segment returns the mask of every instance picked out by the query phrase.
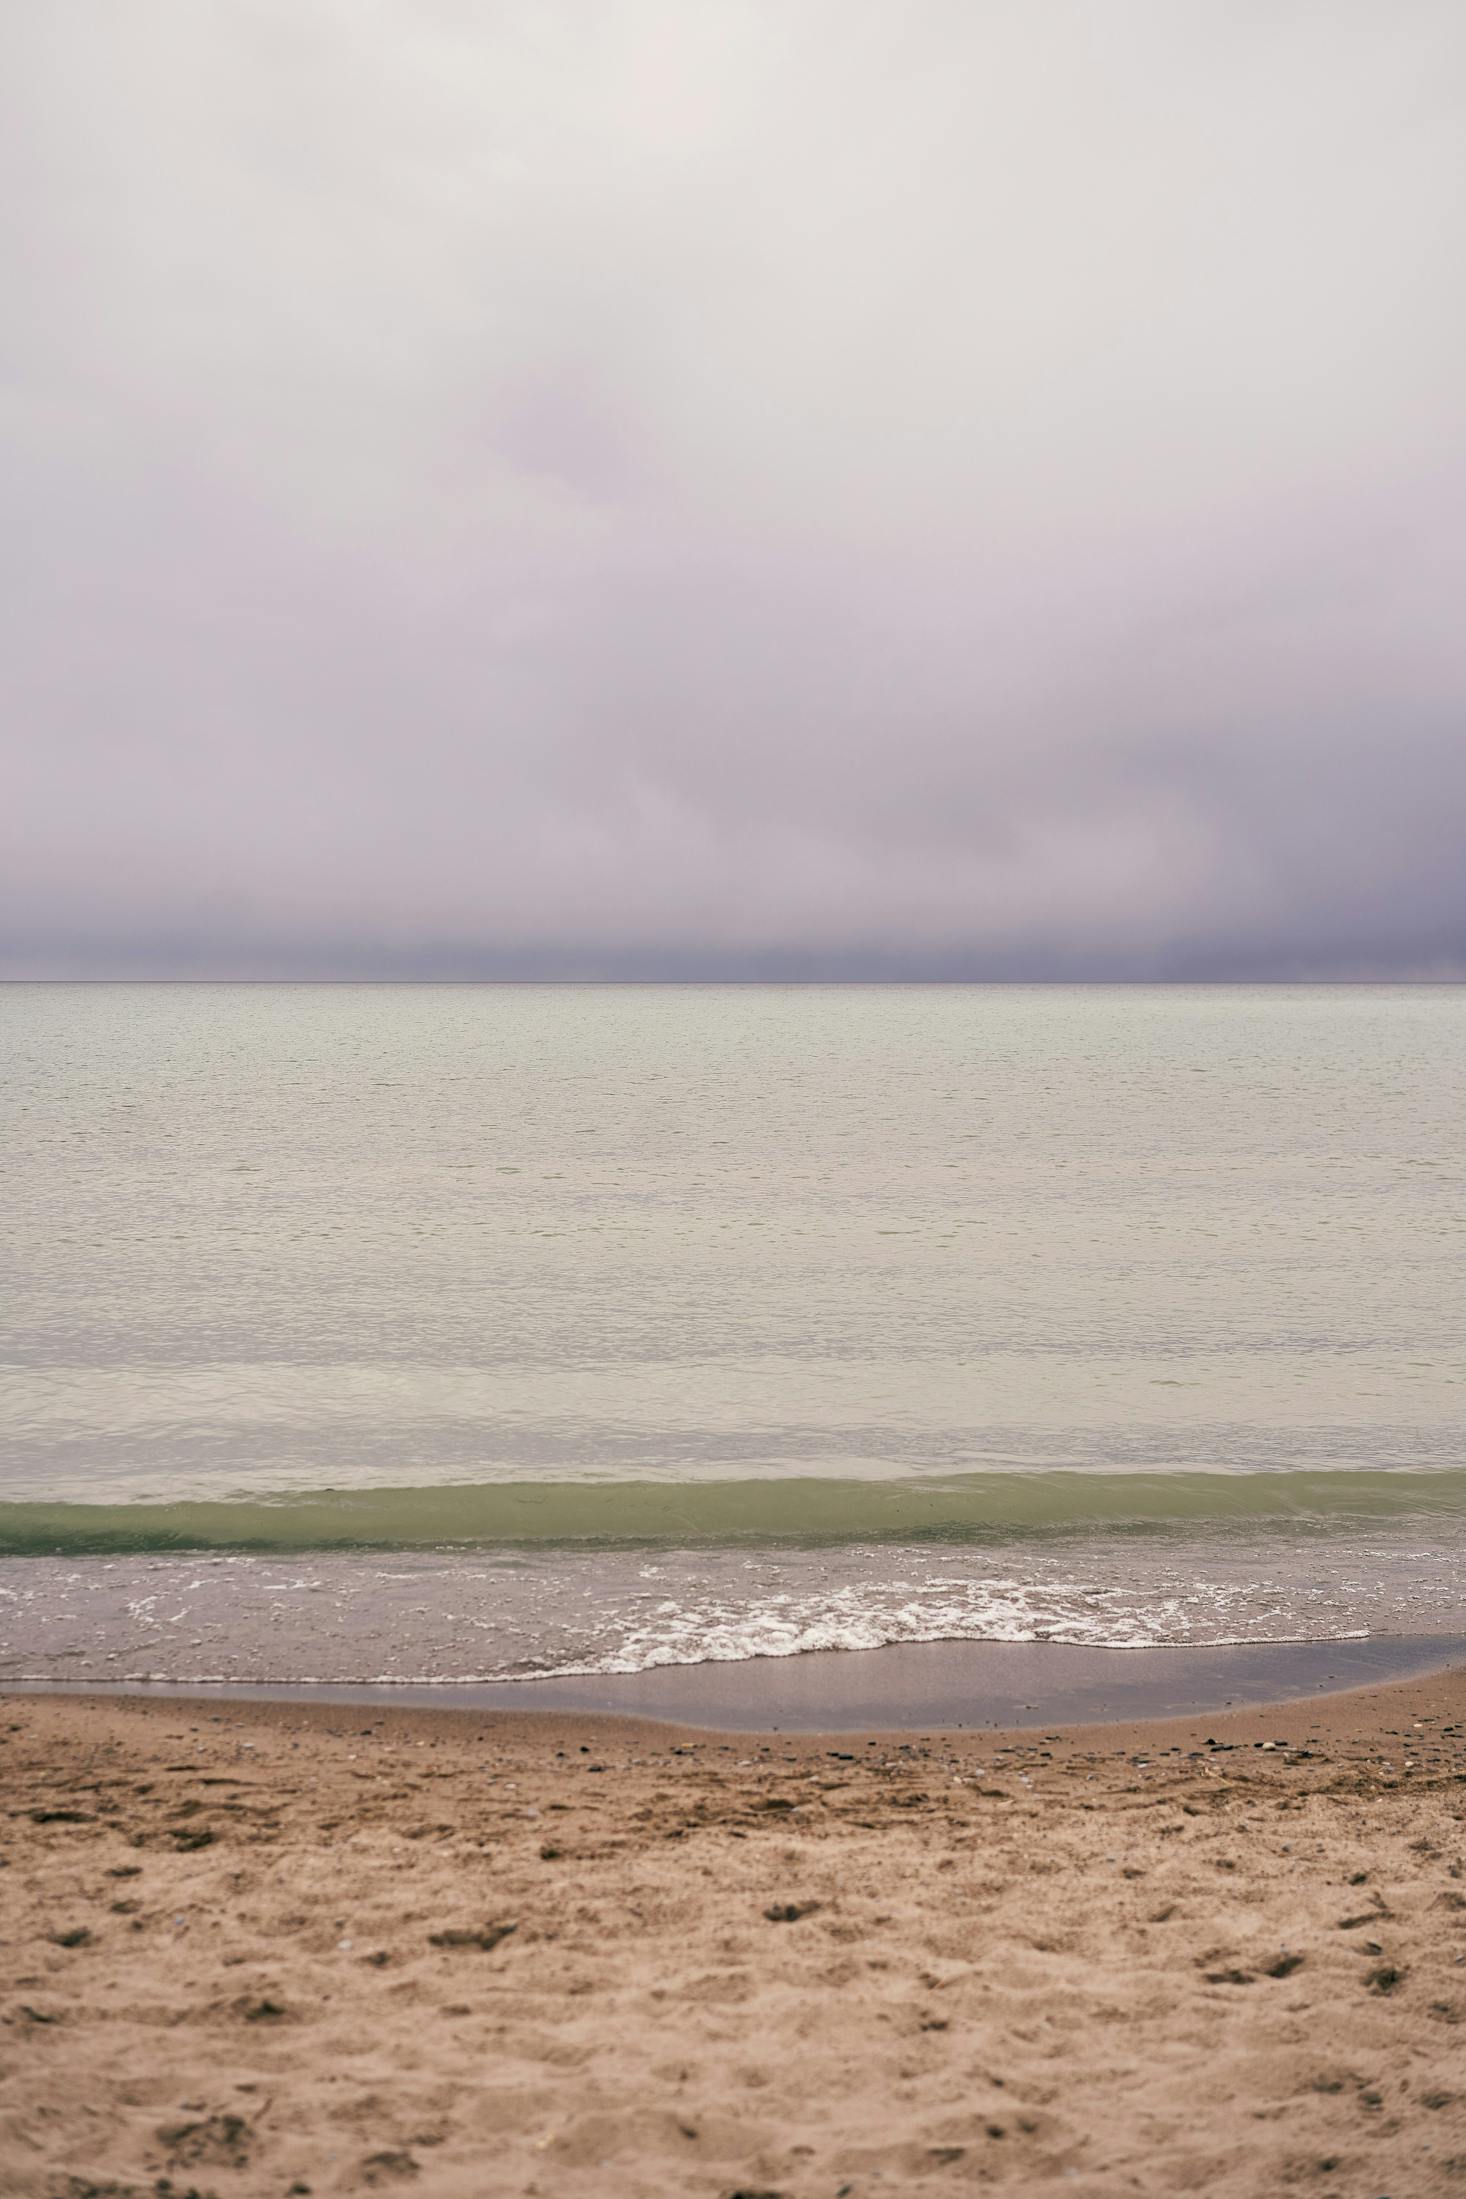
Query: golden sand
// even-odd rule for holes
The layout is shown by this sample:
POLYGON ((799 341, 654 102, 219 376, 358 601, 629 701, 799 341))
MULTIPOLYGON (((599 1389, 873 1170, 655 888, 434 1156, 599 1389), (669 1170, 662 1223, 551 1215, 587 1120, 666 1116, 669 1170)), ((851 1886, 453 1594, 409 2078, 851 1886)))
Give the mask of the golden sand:
POLYGON ((434 2199, 762 2194, 832 2199, 1005 2187, 1023 2195, 1303 2194, 1371 2199, 1466 2193, 1466 1673, 1270 1709, 1058 1734, 762 1738, 584 1719, 13 1697, 0 1704, 0 2190, 7 2199, 241 2199, 386 2191, 434 2199))

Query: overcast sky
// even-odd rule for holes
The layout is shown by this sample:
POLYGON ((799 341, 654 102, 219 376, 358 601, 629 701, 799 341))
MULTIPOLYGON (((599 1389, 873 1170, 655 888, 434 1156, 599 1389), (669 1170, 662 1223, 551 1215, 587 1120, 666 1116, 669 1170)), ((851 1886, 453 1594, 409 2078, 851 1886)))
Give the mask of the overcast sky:
POLYGON ((38 0, 5 8, 0 33, 0 968, 12 975, 1466 975, 1466 9, 1459 0, 203 0, 38 0))

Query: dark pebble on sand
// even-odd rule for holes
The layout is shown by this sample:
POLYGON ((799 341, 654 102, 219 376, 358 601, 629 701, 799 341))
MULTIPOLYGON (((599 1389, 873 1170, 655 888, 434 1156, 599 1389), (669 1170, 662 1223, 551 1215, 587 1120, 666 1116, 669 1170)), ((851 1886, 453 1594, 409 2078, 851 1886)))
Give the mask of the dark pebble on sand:
POLYGON ((430 1944, 436 1947, 451 1949, 473 1948, 482 1951, 492 1951, 518 1929, 516 1922, 507 1922, 467 1928, 448 1928, 429 1935, 430 1944))

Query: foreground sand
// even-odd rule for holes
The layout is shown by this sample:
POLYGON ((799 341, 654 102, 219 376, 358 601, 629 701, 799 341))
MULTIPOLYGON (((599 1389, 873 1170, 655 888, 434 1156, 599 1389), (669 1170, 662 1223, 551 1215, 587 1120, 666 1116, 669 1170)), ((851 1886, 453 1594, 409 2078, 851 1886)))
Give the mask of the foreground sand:
POLYGON ((1466 1673, 1276 1710, 1047 1736, 749 1739, 630 1724, 163 1702, 0 1700, 0 2190, 10 2199, 411 2191, 420 2195, 767 2194, 823 2199, 1000 2186, 1025 2194, 1338 2194, 1340 2199, 1422 2199, 1466 2187, 1466 1673))

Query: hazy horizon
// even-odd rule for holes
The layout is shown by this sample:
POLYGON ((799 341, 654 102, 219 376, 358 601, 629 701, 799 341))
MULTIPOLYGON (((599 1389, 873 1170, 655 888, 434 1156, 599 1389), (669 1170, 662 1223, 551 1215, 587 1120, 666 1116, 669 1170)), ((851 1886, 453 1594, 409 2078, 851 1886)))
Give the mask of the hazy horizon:
POLYGON ((893 977, 661 976, 316 976, 228 975, 184 976, 156 972, 149 974, 69 976, 0 974, 2 987, 172 987, 349 988, 354 987, 627 989, 672 987, 798 989, 964 988, 973 990, 1056 989, 1249 990, 1264 987, 1303 989, 1455 989, 1466 983, 1460 976, 1273 976, 1264 978, 1204 977, 954 977, 929 975, 893 977))

